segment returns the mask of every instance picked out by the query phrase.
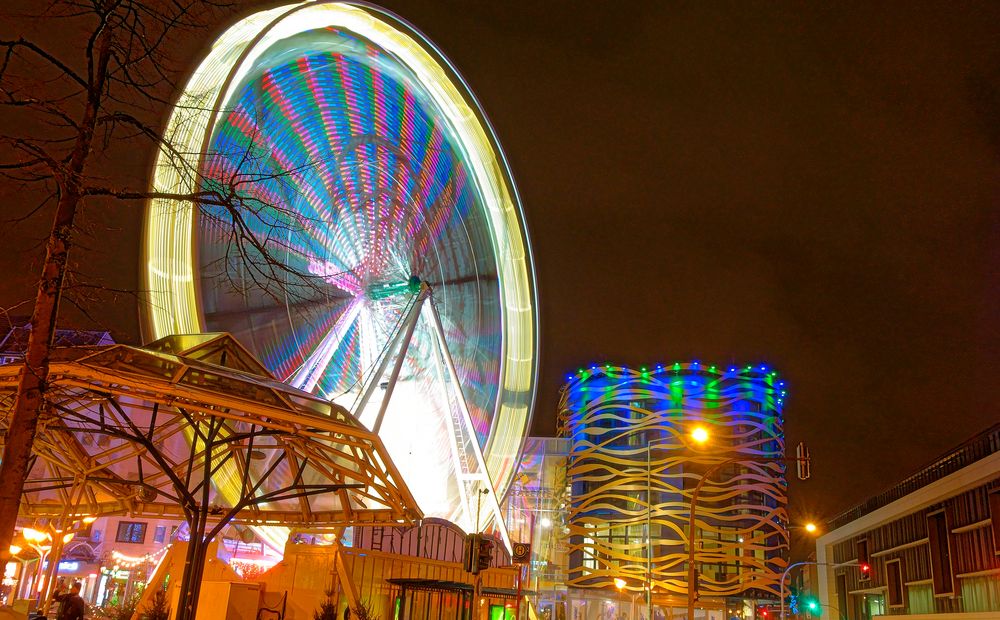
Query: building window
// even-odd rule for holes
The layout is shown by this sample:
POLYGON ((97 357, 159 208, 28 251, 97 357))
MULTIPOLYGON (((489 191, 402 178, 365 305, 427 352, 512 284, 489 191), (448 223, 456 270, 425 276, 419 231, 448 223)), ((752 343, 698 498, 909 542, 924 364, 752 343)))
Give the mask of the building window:
MULTIPOLYGON (((857 560, 859 565, 871 564, 870 563, 868 548, 868 539, 863 539, 856 542, 857 560)), ((871 571, 860 571, 859 581, 868 581, 871 577, 871 571)))
POLYGON ((153 539, 155 543, 163 543, 165 538, 166 532, 166 526, 156 526, 154 533, 154 539, 153 539))
POLYGON ((847 592, 848 590, 846 574, 842 573, 836 576, 836 585, 837 607, 840 617, 850 620, 855 617, 854 611, 848 607, 848 601, 847 592))
POLYGON ((994 554, 1000 555, 1000 487, 989 493, 989 505, 991 514, 994 554))
POLYGON ((899 558, 886 562, 887 600, 890 608, 905 607, 901 562, 899 558))
POLYGON ((934 594, 938 596, 955 594, 954 577, 950 551, 950 527, 946 511, 943 510, 927 515, 927 527, 929 542, 932 579, 934 594))
POLYGON ((147 523, 142 522, 124 522, 119 522, 117 531, 116 542, 131 543, 143 543, 145 539, 147 523))

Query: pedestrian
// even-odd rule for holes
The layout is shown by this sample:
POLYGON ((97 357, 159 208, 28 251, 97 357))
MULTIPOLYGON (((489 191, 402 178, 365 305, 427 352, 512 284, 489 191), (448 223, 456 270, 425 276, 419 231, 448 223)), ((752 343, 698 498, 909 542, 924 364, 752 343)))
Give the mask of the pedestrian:
POLYGON ((54 600, 59 601, 60 605, 57 620, 84 620, 86 607, 84 601, 80 595, 82 587, 81 582, 74 582, 68 592, 61 592, 57 591, 53 595, 54 600))

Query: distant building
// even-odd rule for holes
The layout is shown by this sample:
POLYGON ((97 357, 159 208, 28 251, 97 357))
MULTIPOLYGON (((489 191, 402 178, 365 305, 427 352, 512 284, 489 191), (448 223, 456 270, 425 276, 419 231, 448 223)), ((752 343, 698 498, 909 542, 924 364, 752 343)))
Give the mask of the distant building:
POLYGON ((687 600, 688 521, 695 487, 706 478, 696 502, 695 560, 699 614, 710 617, 752 617, 761 601, 777 601, 778 580, 787 563, 788 548, 782 404, 785 393, 774 372, 765 367, 721 368, 695 363, 637 369, 606 365, 581 369, 565 386, 560 407, 561 435, 568 440, 568 586, 573 589, 612 592, 623 589, 646 614, 645 591, 651 585, 655 617, 670 617, 687 600), (689 435, 698 426, 708 431, 709 440, 697 446, 689 435))
POLYGON ((559 618, 558 608, 565 610, 567 598, 568 534, 569 530, 567 520, 569 496, 567 481, 567 462, 569 451, 569 441, 563 438, 543 437, 529 437, 524 444, 520 466, 505 500, 504 513, 507 519, 506 526, 512 541, 529 545, 531 552, 524 590, 534 593, 534 602, 542 617, 559 618))
POLYGON ((945 454, 925 468, 882 493, 872 497, 828 523, 829 532, 817 540, 818 588, 825 618, 865 620, 884 614, 904 618, 940 618, 971 619, 1000 617, 1000 423, 945 454))

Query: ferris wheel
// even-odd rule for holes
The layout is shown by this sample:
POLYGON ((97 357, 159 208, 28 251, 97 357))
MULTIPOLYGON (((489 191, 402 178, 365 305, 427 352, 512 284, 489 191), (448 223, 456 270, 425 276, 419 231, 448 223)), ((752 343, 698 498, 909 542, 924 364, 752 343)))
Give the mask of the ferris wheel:
POLYGON ((145 274, 150 300, 144 316, 151 336, 208 331, 230 331, 281 380, 344 406, 369 428, 377 431, 425 514, 449 519, 469 531, 480 529, 479 513, 499 518, 499 503, 515 471, 534 399, 537 360, 536 303, 530 252, 517 193, 497 140, 470 90, 442 54, 417 31, 389 13, 367 4, 307 2, 259 12, 230 27, 216 42, 187 85, 174 110, 166 132, 172 148, 160 155, 154 170, 154 188, 177 193, 236 186, 250 207, 241 212, 168 200, 150 201, 145 232, 145 274))

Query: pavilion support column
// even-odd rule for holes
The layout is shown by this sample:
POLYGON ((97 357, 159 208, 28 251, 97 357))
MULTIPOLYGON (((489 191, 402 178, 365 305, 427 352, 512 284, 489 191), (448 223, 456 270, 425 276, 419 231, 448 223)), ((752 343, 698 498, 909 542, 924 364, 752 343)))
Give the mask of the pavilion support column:
POLYGON ((194 620, 200 592, 200 583, 202 571, 206 558, 206 545, 204 541, 205 521, 199 513, 189 521, 190 529, 190 534, 181 581, 177 610, 176 620, 194 620))
POLYGON ((343 557, 342 546, 340 542, 340 538, 343 532, 343 528, 338 528, 337 532, 333 559, 335 572, 338 576, 344 594, 347 599, 349 608, 353 609, 359 607, 359 596, 354 584, 349 570, 343 557))

